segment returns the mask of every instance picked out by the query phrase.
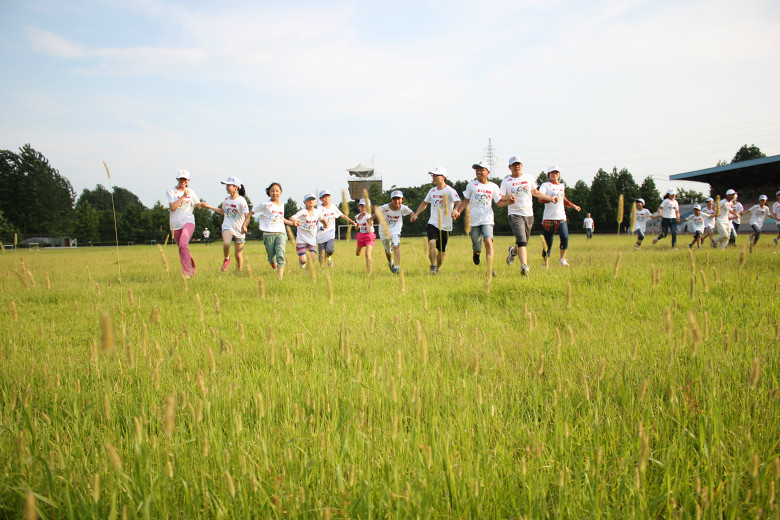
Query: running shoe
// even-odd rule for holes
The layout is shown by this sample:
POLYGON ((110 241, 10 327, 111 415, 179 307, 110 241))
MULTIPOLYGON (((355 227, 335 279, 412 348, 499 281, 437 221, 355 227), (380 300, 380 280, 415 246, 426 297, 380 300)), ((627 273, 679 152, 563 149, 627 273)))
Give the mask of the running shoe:
POLYGON ((566 259, 560 259, 559 262, 561 266, 565 266, 566 267, 570 266, 566 259))
POLYGON ((230 260, 229 258, 225 258, 222 265, 221 270, 222 271, 224 272, 227 271, 229 266, 230 260))
POLYGON ((480 253, 478 252, 474 252, 473 255, 473 262, 475 265, 479 265, 480 263, 480 253))
POLYGON ((334 267, 334 263, 332 259, 329 256, 328 261, 328 267, 334 267))
POLYGON ((652 242, 653 244, 657 244, 661 237, 659 236, 657 236, 652 242))
POLYGON ((511 266, 513 263, 515 259, 516 254, 513 254, 513 246, 509 246, 508 255, 506 259, 506 261, 507 265, 511 266))
POLYGON ((393 265, 391 265, 390 269, 391 273, 396 274, 400 271, 400 267, 393 265))
POLYGON ((528 265, 524 264, 522 264, 521 267, 521 275, 524 276, 528 276, 529 274, 530 268, 528 265))
POLYGON ((437 274, 438 272, 438 268, 436 265, 432 265, 431 267, 430 265, 430 274, 433 275, 437 274))

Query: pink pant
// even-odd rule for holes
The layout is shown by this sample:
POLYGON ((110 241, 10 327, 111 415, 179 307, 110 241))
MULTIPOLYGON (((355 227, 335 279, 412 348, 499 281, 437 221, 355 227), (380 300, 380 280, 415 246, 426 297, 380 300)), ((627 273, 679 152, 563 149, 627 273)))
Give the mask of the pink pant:
POLYGON ((174 231, 174 239, 178 245, 181 265, 182 269, 184 275, 191 275, 195 273, 195 263, 189 251, 189 242, 192 235, 194 233, 195 225, 191 223, 187 223, 180 229, 174 231))

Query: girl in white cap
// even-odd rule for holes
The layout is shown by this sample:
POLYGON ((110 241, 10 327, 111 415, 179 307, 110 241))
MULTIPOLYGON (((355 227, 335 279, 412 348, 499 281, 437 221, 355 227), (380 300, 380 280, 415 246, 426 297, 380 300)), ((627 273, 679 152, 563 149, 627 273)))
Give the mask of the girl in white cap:
POLYGON ((728 245, 730 236, 733 232, 733 228, 729 221, 736 216, 733 209, 736 193, 733 189, 729 189, 726 193, 726 197, 720 200, 718 207, 718 214, 716 218, 716 230, 718 233, 718 237, 716 241, 721 248, 725 249, 728 245))
POLYGON ((569 236, 566 216, 564 206, 574 209, 579 212, 581 208, 568 200, 565 196, 565 185, 560 182, 560 173, 558 165, 553 165, 548 168, 548 177, 549 181, 542 184, 539 189, 542 194, 556 199, 556 202, 547 202, 544 209, 542 226, 544 239, 547 246, 542 255, 545 267, 547 267, 551 253, 554 234, 558 232, 560 243, 560 265, 568 267, 569 263, 566 258, 569 236))
POLYGON ((658 210, 662 219, 661 222, 661 234, 656 237, 653 241, 653 245, 667 236, 671 231, 672 240, 671 247, 676 250, 677 232, 677 228, 676 224, 680 221, 679 204, 676 200, 676 189, 670 188, 665 195, 661 204, 658 210))
POLYGON ((366 251, 366 265, 367 273, 371 274, 372 250, 376 239, 375 230, 373 224, 373 216, 367 212, 367 203, 365 199, 360 199, 358 206, 358 214, 355 218, 355 224, 358 230, 356 240, 357 244, 355 253, 359 257, 364 247, 366 251))
POLYGON ((705 217, 701 211, 701 207, 698 203, 693 206, 693 213, 686 218, 678 222, 690 222, 693 229, 693 240, 689 245, 689 250, 695 245, 697 245, 697 249, 701 249, 701 244, 705 226, 705 217))
POLYGON ((270 199, 253 207, 251 214, 258 215, 259 228, 262 232, 264 245, 271 268, 277 271, 279 279, 283 279, 286 260, 285 254, 287 239, 285 225, 297 225, 291 220, 284 219, 284 207, 281 202, 282 188, 278 182, 272 182, 265 190, 270 199))
POLYGON ((653 218, 652 213, 644 207, 645 201, 641 198, 635 199, 635 217, 634 232, 637 236, 636 242, 634 246, 635 251, 639 249, 645 236, 647 223, 653 218))
POLYGON ((764 222, 765 218, 772 215, 767 204, 768 197, 762 194, 759 198, 759 203, 753 206, 749 210, 741 212, 742 214, 749 213, 751 214, 750 223, 753 233, 750 242, 750 250, 752 253, 753 246, 758 242, 764 222))
POLYGON ((328 266, 333 268, 334 264, 331 257, 335 250, 336 219, 340 218, 355 226, 355 222, 351 220, 348 216, 342 213, 339 208, 331 203, 331 193, 327 190, 321 190, 319 193, 320 206, 319 207, 322 214, 322 218, 327 222, 327 226, 324 226, 318 230, 317 237, 317 246, 320 265, 324 265, 326 256, 328 266))
POLYGON ((309 193, 304 196, 304 202, 305 208, 296 213, 290 220, 297 226, 296 237, 296 249, 299 259, 299 265, 302 269, 306 267, 308 252, 315 256, 317 249, 317 233, 319 223, 322 223, 323 227, 327 228, 328 222, 322 218, 322 212, 321 208, 316 206, 316 198, 313 193, 309 193))
POLYGON ((183 275, 189 277, 195 274, 196 266, 189 249, 189 242, 195 229, 195 220, 193 209, 202 207, 194 191, 189 189, 190 173, 186 170, 180 170, 177 175, 177 186, 166 193, 166 199, 170 212, 170 226, 173 231, 173 237, 178 247, 183 275))
POLYGON ((234 242, 237 272, 242 271, 243 259, 242 255, 248 223, 251 217, 246 199, 243 197, 246 193, 243 185, 238 178, 231 176, 226 180, 221 182, 226 188, 228 195, 220 207, 210 206, 204 202, 201 206, 223 216, 222 235, 224 258, 221 271, 227 271, 230 261, 230 243, 234 242))

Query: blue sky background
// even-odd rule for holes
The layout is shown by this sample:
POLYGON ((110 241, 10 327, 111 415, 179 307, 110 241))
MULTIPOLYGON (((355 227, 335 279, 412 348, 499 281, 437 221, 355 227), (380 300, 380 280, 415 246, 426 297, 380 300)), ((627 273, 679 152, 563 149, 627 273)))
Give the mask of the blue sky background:
MULTIPOLYGON (((306 191, 324 187, 336 192, 346 187, 346 169, 372 156, 388 187, 428 183, 427 171, 441 164, 454 180, 469 179, 490 137, 500 156, 496 175, 504 176, 509 155, 522 155, 526 172, 536 174, 551 163, 559 164, 565 182, 590 181, 598 168, 627 167, 639 182, 650 174, 663 189, 670 174, 714 166, 719 159, 730 160, 741 145, 754 143, 769 155, 780 154, 780 2, 759 0, 731 1, 439 1, 225 2, 0 0, 0 148, 16 150, 27 142, 46 156, 78 190, 107 182, 102 161, 109 163, 113 183, 132 190, 148 205, 162 199, 179 169, 190 169, 196 193, 214 203, 225 196, 219 180, 237 174, 257 201, 270 181, 281 181, 287 195, 299 200, 306 191)), ((703 190, 703 184, 677 184, 703 190)))

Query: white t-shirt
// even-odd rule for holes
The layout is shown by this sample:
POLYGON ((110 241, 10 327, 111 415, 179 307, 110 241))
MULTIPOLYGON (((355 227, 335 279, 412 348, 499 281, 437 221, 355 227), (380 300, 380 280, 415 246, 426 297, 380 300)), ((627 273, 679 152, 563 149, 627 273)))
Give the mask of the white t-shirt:
POLYGON ((757 204, 750 208, 749 212, 751 213, 750 224, 751 226, 755 225, 760 229, 763 225, 765 218, 770 215, 770 211, 768 206, 766 204, 762 209, 760 205, 757 204))
POLYGON ((483 185, 478 180, 474 180, 469 183, 464 191, 464 198, 469 200, 470 212, 470 222, 472 227, 483 225, 494 225, 494 215, 492 207, 492 202, 497 202, 501 199, 499 186, 494 183, 489 181, 483 185))
POLYGON ((508 215, 533 216, 532 196, 531 192, 538 187, 533 178, 525 173, 517 177, 508 176, 503 179, 500 186, 500 193, 504 196, 515 195, 515 202, 507 206, 508 210, 508 215))
POLYGON ((252 212, 258 216, 259 229, 264 232, 273 233, 285 233, 284 218, 284 206, 280 203, 274 203, 270 199, 253 207, 252 212))
POLYGON ((424 202, 430 204, 430 215, 428 223, 443 231, 452 231, 453 225, 451 215, 455 202, 459 203, 461 200, 456 190, 450 186, 446 186, 443 189, 431 188, 424 198, 424 202), (441 209, 442 223, 439 222, 439 212, 441 209))
POLYGON ((205 238, 209 238, 210 236, 210 232, 207 227, 203 232, 203 237, 205 238))
POLYGON ((686 222, 691 222, 693 230, 695 233, 697 231, 703 233, 705 226, 705 217, 700 211, 700 215, 692 214, 685 219, 686 222))
POLYGON ((315 207, 310 214, 305 208, 297 212, 291 219, 298 219, 302 223, 297 227, 296 238, 296 244, 317 245, 317 233, 319 220, 321 219, 321 207, 315 207))
POLYGON ((587 229, 593 229, 594 220, 591 218, 587 218, 587 217, 583 220, 584 228, 587 229))
POLYGON ((358 224, 359 230, 358 228, 359 233, 365 233, 367 234, 375 232, 374 226, 369 224, 371 215, 367 213, 362 217, 359 213, 355 218, 355 220, 358 224))
POLYGON ((556 203, 549 202, 545 204, 543 216, 543 220, 554 220, 565 221, 567 220, 564 207, 564 201, 565 185, 562 183, 554 184, 550 182, 544 182, 538 190, 545 195, 552 197, 558 197, 558 202, 556 203))
POLYGON ((705 228, 714 228, 715 222, 715 214, 714 207, 712 210, 705 208, 700 211, 704 216, 705 228))
POLYGON ((673 219, 677 219, 677 213, 679 210, 679 203, 675 200, 667 198, 662 201, 659 208, 661 213, 662 218, 673 219))
POLYGON ((716 221, 718 224, 729 225, 729 212, 732 210, 734 203, 733 201, 729 201, 725 198, 720 200, 719 209, 719 214, 717 217, 716 221))
POLYGON ((331 203, 330 207, 319 206, 321 213, 321 218, 327 222, 327 227, 319 229, 317 236, 317 243, 323 243, 335 239, 336 229, 336 219, 342 216, 343 214, 338 207, 331 203))
MULTIPOLYGON (((379 207, 379 209, 383 214, 389 228, 390 236, 400 236, 401 234, 403 223, 403 217, 411 214, 414 212, 407 206, 402 203, 398 210, 394 210, 390 209, 389 204, 385 204, 379 207)), ((385 236, 384 226, 379 225, 379 229, 380 239, 389 239, 390 237, 385 236)))
MULTIPOLYGON (((181 200, 181 203, 176 210, 170 212, 170 227, 175 230, 181 229, 186 224, 190 223, 195 224, 195 220, 193 212, 194 206, 199 200, 194 191, 190 189, 189 195, 181 200)), ((170 205, 180 199, 185 192, 172 187, 166 194, 166 203, 170 205)))
POLYGON ((646 225, 651 219, 652 214, 646 207, 641 210, 636 210, 634 230, 642 231, 644 233, 646 230, 646 225))
POLYGON ((741 223, 740 213, 744 211, 744 206, 738 201, 734 203, 733 207, 733 211, 737 214, 737 218, 731 221, 737 224, 741 223))
POLYGON ((242 228, 246 214, 249 213, 248 205, 244 197, 238 196, 235 200, 228 197, 222 202, 222 208, 224 211, 222 230, 228 230, 236 237, 245 237, 242 228))
MULTIPOLYGON (((773 205, 772 213, 777 217, 775 218, 780 218, 780 202, 775 202, 773 205)), ((780 224, 780 222, 777 223, 780 224)))

